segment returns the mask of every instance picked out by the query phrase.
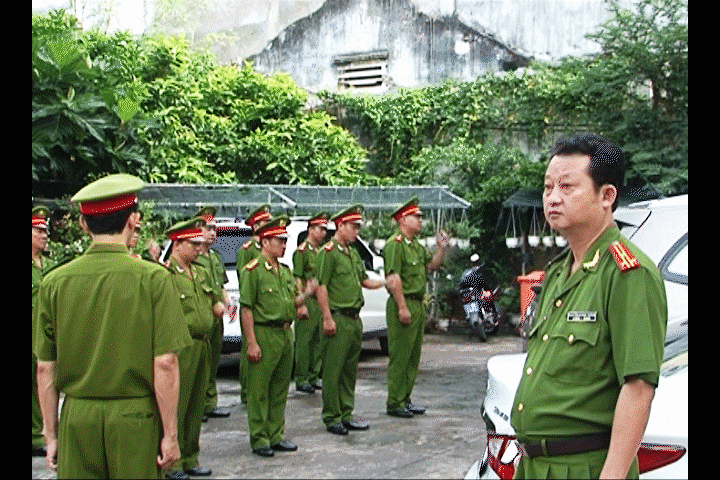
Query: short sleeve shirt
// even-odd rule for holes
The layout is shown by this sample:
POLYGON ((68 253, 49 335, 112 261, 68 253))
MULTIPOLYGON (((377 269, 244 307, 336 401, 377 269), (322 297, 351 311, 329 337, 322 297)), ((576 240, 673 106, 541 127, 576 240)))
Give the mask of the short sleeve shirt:
POLYGON ((244 267, 240 273, 240 296, 242 306, 252 309, 254 324, 279 324, 292 322, 296 316, 296 310, 294 305, 295 289, 294 278, 289 268, 283 264, 279 264, 277 274, 263 256, 259 256, 244 267))
POLYGON ((429 252, 419 243, 417 239, 409 240, 398 231, 387 240, 383 250, 384 265, 386 276, 396 272, 401 278, 404 294, 421 294, 425 292, 426 286, 426 272, 427 266, 431 259, 429 252))
POLYGON ((315 277, 315 265, 318 253, 318 249, 314 248, 308 241, 304 241, 293 254, 293 275, 305 281, 315 277))
POLYGON ((316 273, 319 284, 325 285, 328 291, 329 306, 331 309, 348 308, 360 309, 364 304, 362 291, 362 283, 367 277, 360 255, 353 246, 343 247, 333 238, 320 249, 316 263, 316 273))
POLYGON ((667 305, 664 284, 656 267, 646 255, 622 236, 615 225, 606 230, 588 251, 581 267, 568 278, 573 259, 569 251, 551 263, 547 271, 536 310, 536 320, 529 333, 527 358, 513 404, 511 422, 520 441, 537 441, 541 438, 559 438, 610 430, 619 393, 626 377, 635 375, 657 387, 662 359, 667 320, 667 305), (638 267, 622 271, 608 248, 615 242, 623 243, 639 263, 638 267))
POLYGON ((207 269, 195 264, 189 265, 193 279, 189 278, 184 270, 173 257, 169 258, 168 267, 172 273, 173 280, 179 300, 182 306, 183 314, 187 327, 191 336, 200 336, 209 334, 215 321, 212 312, 212 307, 215 301, 214 292, 207 269))
POLYGON ((153 379, 153 358, 163 354, 176 353, 190 344, 190 337, 182 319, 182 309, 169 272, 163 266, 133 259, 124 245, 114 244, 95 244, 88 249, 85 254, 47 274, 39 288, 35 320, 36 326, 35 353, 40 361, 56 361, 56 387, 68 396, 80 398, 117 398, 150 396, 154 394, 153 379))

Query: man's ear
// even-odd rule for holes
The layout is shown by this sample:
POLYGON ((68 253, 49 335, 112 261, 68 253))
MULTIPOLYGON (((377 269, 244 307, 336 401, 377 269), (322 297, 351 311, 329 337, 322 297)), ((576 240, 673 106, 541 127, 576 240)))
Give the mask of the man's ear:
POLYGON ((603 206, 609 209, 611 209, 618 195, 617 189, 614 185, 610 184, 604 184, 601 188, 603 206))
POLYGON ((86 223, 84 215, 80 214, 79 219, 79 224, 81 228, 86 234, 91 235, 91 233, 86 223))

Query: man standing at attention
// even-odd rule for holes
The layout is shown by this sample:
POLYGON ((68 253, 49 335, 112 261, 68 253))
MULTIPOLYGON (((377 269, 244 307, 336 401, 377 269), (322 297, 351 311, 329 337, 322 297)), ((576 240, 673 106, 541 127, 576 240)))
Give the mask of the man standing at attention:
POLYGON ((251 448, 254 453, 263 457, 273 457, 275 451, 296 451, 298 446, 284 439, 285 409, 293 364, 293 334, 290 328, 299 308, 304 302, 308 294, 315 286, 313 281, 308 285, 307 292, 296 295, 296 287, 292 273, 289 268, 278 261, 284 254, 287 241, 287 226, 290 222, 287 217, 281 216, 269 222, 258 230, 261 246, 261 254, 245 266, 241 272, 241 317, 245 335, 243 340, 247 345, 247 409, 251 448))
MULTIPOLYGON (((32 207, 32 314, 34 318, 37 292, 42 281, 45 266, 42 256, 47 246, 48 234, 48 222, 50 215, 49 209, 42 206, 32 207)), ((38 398, 36 373, 37 369, 37 361, 34 351, 32 357, 32 456, 46 456, 45 441, 42 431, 42 417, 38 398)), ((35 330, 33 321, 33 338, 32 343, 34 347, 35 330)))
POLYGON ((352 244, 356 239, 363 222, 364 208, 360 205, 354 205, 337 214, 331 220, 336 224, 336 234, 320 250, 316 265, 316 272, 319 285, 315 291, 323 319, 323 333, 327 338, 325 355, 323 359, 322 418, 328 432, 340 435, 347 435, 349 430, 365 430, 370 427, 364 422, 353 420, 354 394, 363 328, 359 313, 364 303, 362 287, 373 289, 381 288, 384 283, 368 278, 359 254, 352 244))
POLYGON ((667 308, 664 284, 656 267, 648 257, 621 234, 612 217, 618 201, 618 189, 624 182, 625 159, 621 149, 596 135, 583 135, 556 143, 546 170, 543 197, 544 214, 551 228, 562 234, 570 247, 549 264, 536 310, 536 319, 528 338, 528 354, 512 409, 511 420, 524 454, 515 474, 515 478, 638 478, 637 450, 646 426, 662 360, 667 318, 667 308))
POLYGON ((388 373, 388 393, 386 409, 388 415, 405 418, 425 413, 426 408, 411 403, 411 394, 414 386, 420 359, 426 318, 423 300, 426 288, 426 272, 438 269, 442 264, 445 249, 448 240, 445 232, 438 234, 436 252, 432 256, 415 238, 421 232, 423 215, 418 205, 418 198, 413 198, 393 213, 392 217, 398 225, 398 231, 388 239, 383 250, 383 255, 388 289, 391 294, 387 300, 386 311, 389 356, 388 373))
POLYGON ((182 306, 186 327, 192 339, 192 345, 178 354, 181 380, 178 409, 178 436, 181 452, 180 460, 165 478, 187 478, 187 475, 200 476, 210 476, 211 470, 199 466, 200 436, 205 404, 208 380, 210 373, 210 349, 209 336, 217 319, 213 317, 212 306, 218 301, 206 269, 194 263, 200 253, 205 240, 203 233, 205 222, 202 218, 194 218, 173 225, 166 232, 172 243, 171 256, 165 265, 170 269, 175 287, 182 306))
MULTIPOLYGON (((322 331, 322 316, 314 293, 308 298, 295 326, 295 378, 296 390, 307 393, 313 393, 321 388, 319 378, 325 341, 322 331)), ((308 220, 308 234, 306 240, 301 243, 293 254, 293 271, 298 291, 303 291, 310 280, 316 277, 315 270, 315 265, 319 249, 323 243, 327 232, 328 213, 319 213, 308 220)))
POLYGON ((92 244, 83 255, 47 274, 40 287, 37 301, 35 350, 38 360, 38 388, 47 448, 47 464, 61 478, 160 478, 161 470, 169 468, 180 456, 177 438, 178 366, 177 353, 188 346, 191 340, 183 320, 182 309, 169 272, 160 265, 138 261, 130 256, 126 246, 138 220, 136 192, 144 185, 139 178, 124 174, 115 174, 99 179, 80 190, 71 200, 80 203, 80 226, 92 237, 92 244), (59 428, 58 417, 59 391, 65 393, 59 428))

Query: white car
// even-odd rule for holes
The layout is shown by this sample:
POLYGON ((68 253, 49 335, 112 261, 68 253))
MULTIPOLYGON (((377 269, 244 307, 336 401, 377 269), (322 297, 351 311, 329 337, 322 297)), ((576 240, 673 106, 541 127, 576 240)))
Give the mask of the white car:
MULTIPOLYGON (((617 209, 614 216, 624 235, 629 238, 657 264, 665 282, 668 304, 668 324, 660 382, 655 394, 647 427, 638 454, 641 478, 688 478, 688 367, 687 350, 688 328, 687 292, 688 278, 687 236, 688 228, 688 195, 638 203, 617 209)), ((474 463, 466 474, 465 479, 492 478, 512 478, 522 455, 514 436, 515 432, 510 424, 510 413, 527 354, 494 355, 488 362, 488 381, 485 399, 481 411, 487 427, 487 445, 481 460, 474 463)))
MULTIPOLYGON (((241 341, 238 278, 236 270, 236 251, 251 238, 251 229, 245 223, 216 218, 218 229, 217 239, 211 247, 221 253, 226 270, 228 281, 225 285, 230 307, 224 317, 224 337, 222 353, 231 353, 240 351, 241 341)), ((386 289, 382 288, 373 290, 363 289, 365 304, 361 310, 360 315, 363 325, 363 339, 378 338, 382 352, 387 354, 387 331, 385 315, 385 307, 388 296, 386 289)), ((293 269, 292 257, 298 246, 307 237, 307 218, 293 218, 287 228, 289 237, 285 254, 279 261, 293 269)), ((369 277, 380 280, 384 278, 382 257, 376 256, 364 241, 359 237, 355 244, 364 263, 369 277)), ((330 222, 328 234, 334 234, 334 225, 330 222)), ((164 251, 162 259, 167 255, 164 251)))

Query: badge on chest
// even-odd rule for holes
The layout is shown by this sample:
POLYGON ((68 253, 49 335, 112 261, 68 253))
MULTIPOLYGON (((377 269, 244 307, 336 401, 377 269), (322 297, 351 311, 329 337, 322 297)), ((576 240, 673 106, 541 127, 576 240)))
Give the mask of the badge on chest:
POLYGON ((570 311, 567 315, 567 322, 595 322, 597 317, 597 311, 570 311))

